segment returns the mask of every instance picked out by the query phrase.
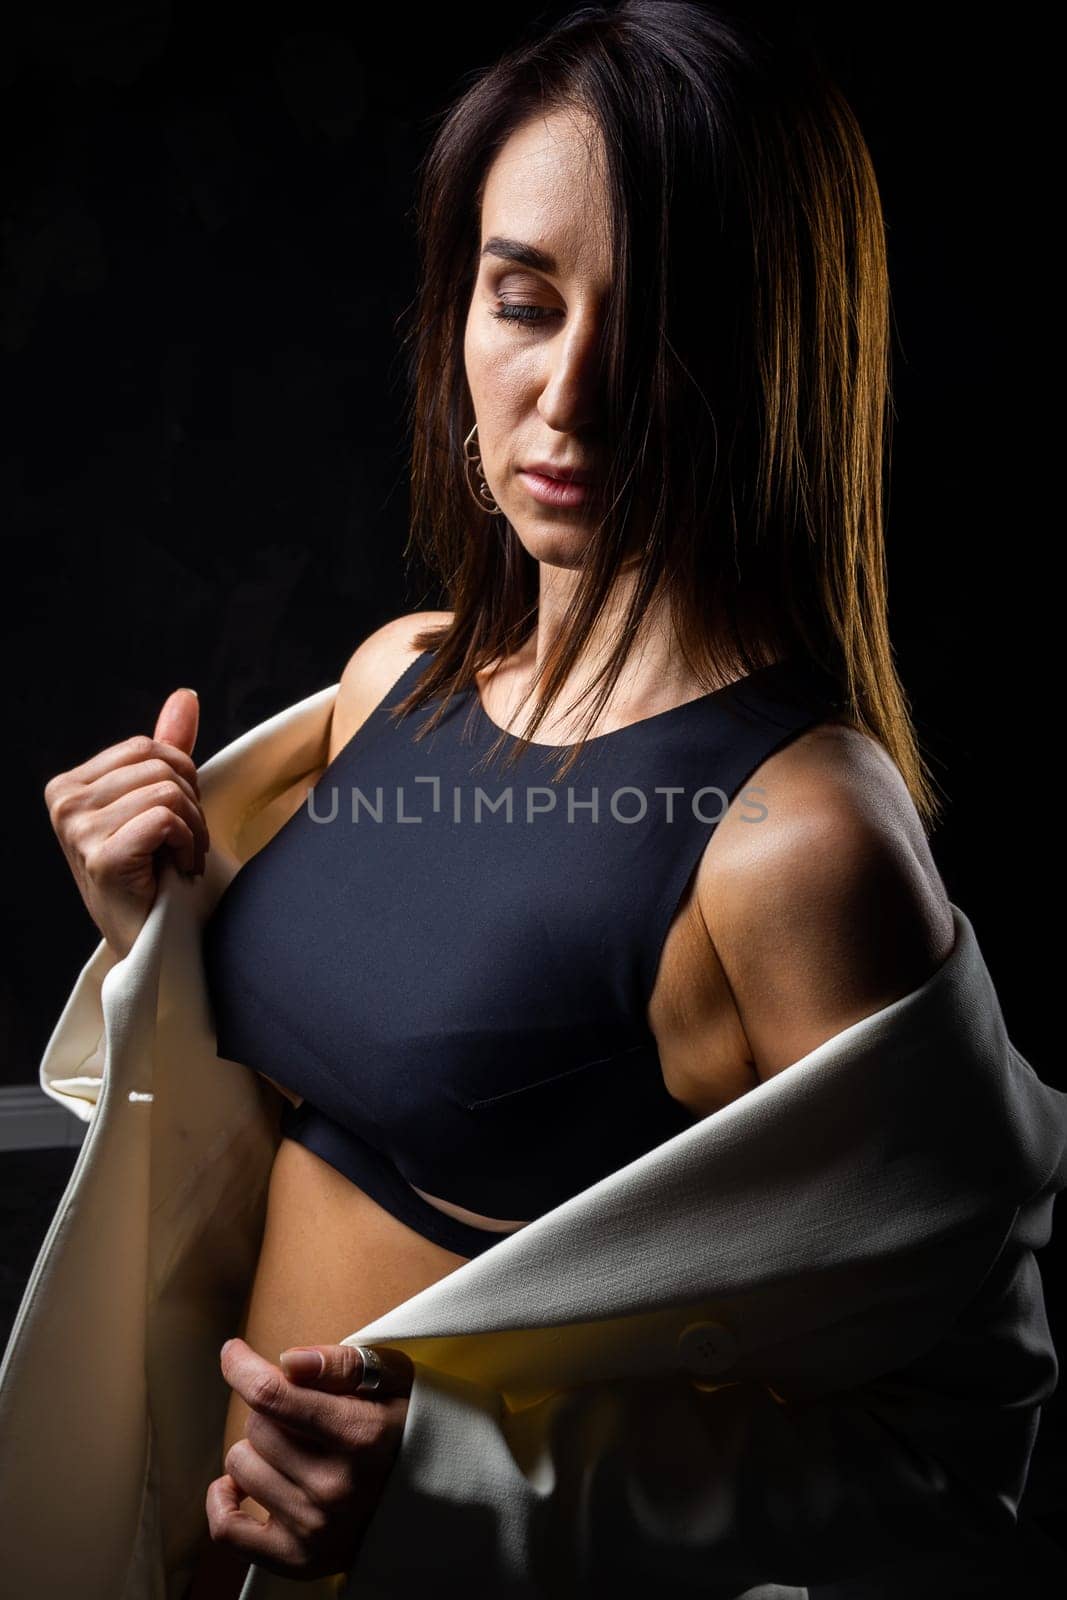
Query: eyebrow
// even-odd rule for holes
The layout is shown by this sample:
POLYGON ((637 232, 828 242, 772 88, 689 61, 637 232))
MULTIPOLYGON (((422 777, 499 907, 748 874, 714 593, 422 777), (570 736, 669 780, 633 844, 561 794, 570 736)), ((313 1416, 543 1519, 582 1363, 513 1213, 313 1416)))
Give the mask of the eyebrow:
POLYGON ((534 246, 519 240, 498 236, 491 236, 481 249, 481 256, 495 256, 553 276, 559 272, 555 258, 546 252, 534 246))

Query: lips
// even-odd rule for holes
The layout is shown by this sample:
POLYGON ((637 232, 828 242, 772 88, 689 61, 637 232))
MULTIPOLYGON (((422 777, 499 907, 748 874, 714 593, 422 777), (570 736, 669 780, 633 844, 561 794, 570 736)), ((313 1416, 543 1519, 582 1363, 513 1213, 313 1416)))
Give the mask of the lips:
POLYGON ((585 504, 591 493, 590 485, 576 480, 566 481, 536 470, 524 469, 519 472, 519 478, 532 498, 545 505, 560 508, 575 508, 585 504))
POLYGON ((593 483, 595 475, 590 469, 574 466, 567 466, 545 462, 536 462, 528 464, 521 470, 561 482, 587 485, 593 483))

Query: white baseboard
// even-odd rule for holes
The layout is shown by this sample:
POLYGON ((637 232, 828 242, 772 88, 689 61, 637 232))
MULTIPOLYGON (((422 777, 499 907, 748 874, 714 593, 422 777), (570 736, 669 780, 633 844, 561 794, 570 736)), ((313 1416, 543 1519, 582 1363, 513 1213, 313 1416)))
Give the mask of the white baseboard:
POLYGON ((82 1143, 89 1125, 54 1101, 36 1083, 0 1087, 0 1151, 79 1147, 82 1143))

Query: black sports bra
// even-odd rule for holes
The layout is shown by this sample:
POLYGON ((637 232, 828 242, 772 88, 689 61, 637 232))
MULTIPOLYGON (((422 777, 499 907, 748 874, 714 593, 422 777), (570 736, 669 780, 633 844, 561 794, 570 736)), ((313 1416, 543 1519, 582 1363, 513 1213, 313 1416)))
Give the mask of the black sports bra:
MULTIPOLYGON (((465 1257, 480 1253, 505 1235, 460 1221, 420 1197, 415 1188, 485 1217, 531 1220, 698 1120, 668 1093, 646 1014, 664 943, 682 896, 722 813, 769 754, 837 708, 827 681, 800 661, 780 661, 724 688, 588 741, 577 767, 555 786, 545 765, 562 747, 530 746, 510 772, 474 768, 498 734, 473 687, 453 699, 437 729, 417 744, 412 737, 429 705, 396 724, 389 715, 431 658, 429 651, 413 660, 383 701, 330 763, 296 813, 234 876, 204 927, 203 953, 220 1057, 245 1063, 305 1097, 298 1109, 287 1102, 281 1131, 314 1150, 417 1232, 465 1257), (460 737, 472 712, 473 742, 460 737)), ((762 796, 755 790, 741 802, 758 818, 762 796)))

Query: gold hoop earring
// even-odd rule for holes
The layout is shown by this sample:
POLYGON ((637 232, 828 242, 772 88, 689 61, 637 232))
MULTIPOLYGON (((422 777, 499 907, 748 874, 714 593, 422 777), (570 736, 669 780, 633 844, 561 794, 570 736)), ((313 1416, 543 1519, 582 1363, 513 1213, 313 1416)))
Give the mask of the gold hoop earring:
POLYGON ((492 514, 502 514, 501 509, 495 501, 486 479, 476 438, 478 424, 477 421, 464 442, 464 474, 468 488, 479 508, 492 514), (471 479, 469 467, 474 466, 479 481, 475 484, 471 479))

